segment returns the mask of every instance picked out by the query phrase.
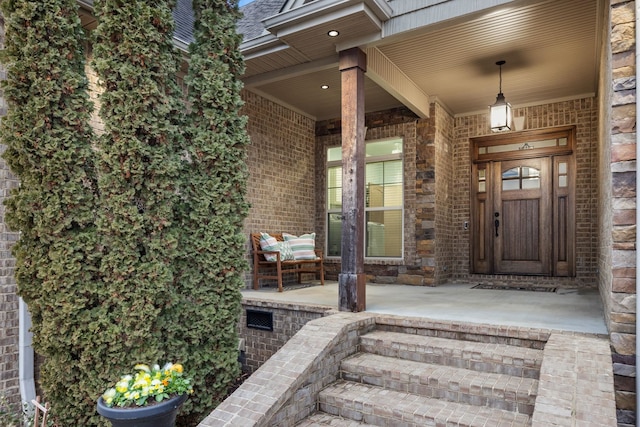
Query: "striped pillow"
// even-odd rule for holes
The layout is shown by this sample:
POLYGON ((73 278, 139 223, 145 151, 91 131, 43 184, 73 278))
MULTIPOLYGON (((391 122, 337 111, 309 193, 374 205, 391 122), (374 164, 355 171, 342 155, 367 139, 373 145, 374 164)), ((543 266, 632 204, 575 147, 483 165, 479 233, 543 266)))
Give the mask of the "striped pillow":
MULTIPOLYGON (((276 239, 268 234, 261 232, 260 242, 260 246, 263 251, 280 251, 279 245, 276 239)), ((277 257, 275 254, 264 254, 265 260, 271 262, 276 261, 277 257)))
POLYGON ((279 248, 279 250, 281 254, 281 260, 283 261, 290 260, 294 260, 294 255, 292 249, 288 241, 281 241, 283 242, 278 242, 279 248))
POLYGON ((317 258, 315 252, 315 233, 304 234, 300 236, 295 236, 287 233, 283 233, 284 240, 290 244, 293 254, 295 260, 314 260, 317 258))
MULTIPOLYGON (((267 251, 279 251, 281 261, 292 260, 294 259, 293 253, 289 243, 285 241, 279 242, 273 237, 266 233, 261 232, 260 242, 260 246, 262 250, 267 251)), ((277 261, 277 254, 264 254, 265 260, 271 262, 277 261)))

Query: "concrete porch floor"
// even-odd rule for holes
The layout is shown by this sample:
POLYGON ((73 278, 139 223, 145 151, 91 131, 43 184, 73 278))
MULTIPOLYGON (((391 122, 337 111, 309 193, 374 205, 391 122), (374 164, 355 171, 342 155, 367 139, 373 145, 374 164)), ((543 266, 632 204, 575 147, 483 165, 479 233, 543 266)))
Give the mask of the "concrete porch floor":
MULTIPOLYGON (((598 291, 594 289, 566 289, 560 288, 555 292, 541 292, 537 291, 472 289, 473 284, 447 284, 434 287, 372 284, 368 283, 366 290, 366 308, 368 312, 464 322, 541 328, 599 334, 608 334, 604 319, 602 303, 598 291)), ((325 281, 325 286, 318 285, 299 289, 286 290, 280 294, 275 288, 266 288, 255 290, 246 289, 242 291, 243 297, 250 299, 325 306, 338 309, 338 282, 325 281)))

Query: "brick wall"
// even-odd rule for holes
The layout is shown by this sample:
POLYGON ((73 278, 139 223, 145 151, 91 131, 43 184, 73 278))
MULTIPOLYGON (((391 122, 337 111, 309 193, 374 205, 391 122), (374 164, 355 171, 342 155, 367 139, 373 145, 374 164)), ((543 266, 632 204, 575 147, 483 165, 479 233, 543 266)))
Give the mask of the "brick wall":
POLYGON ((455 209, 454 200, 454 189, 460 186, 454 178, 455 169, 451 166, 454 161, 454 118, 439 105, 435 104, 433 113, 435 119, 435 236, 437 243, 435 247, 435 283, 443 283, 452 277, 455 254, 460 251, 459 245, 465 245, 465 241, 459 240, 464 227, 461 222, 456 222, 453 213, 455 209))
POLYGON ((634 1, 612 0, 604 36, 605 42, 600 84, 602 95, 601 109, 602 113, 601 146, 599 152, 600 180, 602 184, 599 201, 600 225, 598 266, 601 293, 605 307, 605 314, 611 341, 618 421, 620 426, 636 425, 637 416, 635 379, 636 373, 635 329, 636 315, 635 305, 636 301, 636 223, 635 219, 637 206, 636 179, 636 132, 635 5, 634 1))
MULTIPOLYGON (((272 102, 246 90, 241 94, 245 103, 240 113, 249 116, 247 130, 252 144, 248 148, 248 167, 250 176, 247 185, 247 198, 251 206, 244 226, 247 239, 247 254, 250 254, 249 234, 255 231, 288 232, 296 235, 316 231, 315 192, 314 174, 316 161, 314 147, 314 120, 272 102)), ((273 285, 267 280, 262 280, 261 284, 273 285)), ((251 283, 247 275, 247 287, 251 283)))
MULTIPOLYGON (((584 98, 574 100, 514 109, 514 117, 525 116, 524 129, 528 130, 541 128, 570 125, 576 125, 576 217, 576 278, 549 278, 552 282, 580 286, 595 286, 597 266, 596 260, 597 248, 595 244, 598 232, 597 221, 597 201, 594 196, 598 188, 597 175, 597 130, 598 118, 597 101, 593 98, 584 98)), ((490 134, 487 114, 477 114, 455 118, 455 128, 454 161, 453 165, 455 185, 453 193, 454 201, 454 222, 456 226, 470 220, 470 167, 470 159, 469 138, 490 134)), ((460 237, 456 242, 454 264, 454 276, 458 278, 469 278, 470 253, 469 248, 469 232, 455 228, 460 237)), ((505 280, 527 280, 526 278, 498 276, 494 277, 482 276, 486 279, 505 280)), ((535 281, 544 281, 544 278, 536 278, 535 281)))
POLYGON ((329 311, 328 307, 313 306, 264 301, 245 298, 242 304, 242 310, 238 325, 239 336, 244 342, 243 369, 251 374, 261 366, 274 354, 309 321, 325 316, 329 311), (273 317, 273 331, 264 330, 247 327, 247 310, 254 310, 271 313, 273 317))

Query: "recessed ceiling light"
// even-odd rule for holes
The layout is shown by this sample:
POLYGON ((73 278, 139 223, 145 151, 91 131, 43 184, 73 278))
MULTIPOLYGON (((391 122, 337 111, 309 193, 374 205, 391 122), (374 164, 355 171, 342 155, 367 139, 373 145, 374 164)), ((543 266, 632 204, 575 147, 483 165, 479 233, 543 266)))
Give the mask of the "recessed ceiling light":
POLYGON ((321 87, 321 89, 325 90, 329 88, 329 85, 325 84, 324 83, 321 87))
POLYGON ((339 31, 335 30, 331 30, 327 33, 328 35, 328 36, 332 37, 336 37, 340 34, 339 31))

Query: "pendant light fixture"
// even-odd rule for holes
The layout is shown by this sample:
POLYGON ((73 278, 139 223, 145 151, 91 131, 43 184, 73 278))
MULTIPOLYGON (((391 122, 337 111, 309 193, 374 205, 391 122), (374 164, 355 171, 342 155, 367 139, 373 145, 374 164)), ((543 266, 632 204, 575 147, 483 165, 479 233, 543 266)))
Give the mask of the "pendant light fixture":
POLYGON ((501 70, 506 61, 502 60, 495 63, 500 67, 500 71, 499 92, 497 96, 495 104, 489 106, 491 129, 494 132, 506 131, 511 129, 512 113, 512 108, 505 98, 501 88, 502 82, 502 77, 501 70))

